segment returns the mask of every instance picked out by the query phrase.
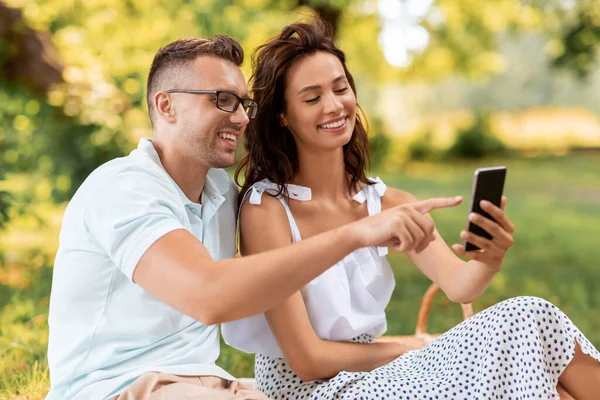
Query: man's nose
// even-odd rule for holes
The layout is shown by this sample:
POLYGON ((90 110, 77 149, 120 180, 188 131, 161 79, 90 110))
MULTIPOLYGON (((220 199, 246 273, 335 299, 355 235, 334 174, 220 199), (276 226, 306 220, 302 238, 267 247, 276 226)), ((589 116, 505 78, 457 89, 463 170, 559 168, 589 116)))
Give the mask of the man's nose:
POLYGON ((235 112, 231 113, 231 116, 230 121, 233 123, 240 125, 242 128, 246 126, 249 122, 249 118, 244 107, 240 104, 236 110, 235 112))

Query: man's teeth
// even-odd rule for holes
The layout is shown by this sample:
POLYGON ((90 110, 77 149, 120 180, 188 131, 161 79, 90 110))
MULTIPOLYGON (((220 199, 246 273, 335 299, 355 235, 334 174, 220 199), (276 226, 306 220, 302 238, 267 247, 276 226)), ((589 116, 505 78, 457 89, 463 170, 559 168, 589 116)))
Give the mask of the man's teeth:
POLYGON ((234 142, 238 141, 237 140, 237 136, 233 134, 225 133, 221 133, 217 135, 221 138, 222 138, 226 139, 231 140, 234 142))
POLYGON ((332 123, 321 125, 320 126, 321 128, 330 129, 336 128, 342 126, 345 122, 345 118, 344 118, 332 123))

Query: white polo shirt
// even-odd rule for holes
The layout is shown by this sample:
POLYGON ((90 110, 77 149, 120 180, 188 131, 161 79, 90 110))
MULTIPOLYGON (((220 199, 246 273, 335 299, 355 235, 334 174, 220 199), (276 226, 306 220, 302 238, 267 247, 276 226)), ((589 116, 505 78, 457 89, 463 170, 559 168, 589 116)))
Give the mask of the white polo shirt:
POLYGON ((50 369, 51 389, 46 399, 106 399, 114 396, 145 372, 154 371, 183 375, 214 375, 229 379, 235 378, 214 364, 220 352, 218 326, 207 326, 159 301, 131 280, 139 259, 157 239, 176 229, 186 229, 201 241, 215 260, 234 257, 236 250, 236 217, 237 187, 225 170, 213 169, 208 172, 202 196, 202 205, 190 201, 164 169, 152 144, 148 139, 142 139, 137 149, 127 156, 110 161, 96 169, 79 188, 65 211, 54 268, 50 304, 48 357, 50 369))

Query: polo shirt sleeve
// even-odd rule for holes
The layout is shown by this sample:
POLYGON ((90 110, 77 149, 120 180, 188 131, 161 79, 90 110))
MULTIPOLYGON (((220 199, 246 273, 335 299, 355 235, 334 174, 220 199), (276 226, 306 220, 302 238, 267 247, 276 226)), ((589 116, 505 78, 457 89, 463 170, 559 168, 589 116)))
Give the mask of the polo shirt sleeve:
POLYGON ((176 191, 163 178, 144 171, 124 171, 112 177, 99 187, 86 206, 84 217, 84 221, 87 231, 119 269, 127 276, 129 280, 133 281, 133 273, 140 259, 153 243, 166 234, 177 229, 186 229, 177 215, 181 201, 176 191))

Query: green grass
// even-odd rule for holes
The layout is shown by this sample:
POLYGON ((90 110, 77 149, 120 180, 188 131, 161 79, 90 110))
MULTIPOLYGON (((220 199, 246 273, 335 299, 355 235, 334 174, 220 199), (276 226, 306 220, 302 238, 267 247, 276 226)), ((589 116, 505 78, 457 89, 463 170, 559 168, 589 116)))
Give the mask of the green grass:
MULTIPOLYGON (((474 169, 480 166, 507 165, 508 173, 505 193, 509 198, 507 211, 516 226, 515 244, 506 257, 505 265, 486 292, 473 304, 476 312, 511 296, 528 295, 544 297, 561 307, 596 346, 600 347, 600 293, 596 289, 600 284, 600 156, 503 160, 488 160, 483 164, 411 164, 401 173, 383 172, 378 175, 388 184, 408 191, 420 198, 461 195, 465 196, 465 203, 453 209, 434 211, 433 216, 442 235, 450 245, 458 239, 458 233, 464 228, 474 169)), ((36 399, 44 397, 48 384, 46 361, 48 297, 51 279, 51 266, 56 245, 61 209, 40 203, 35 209, 49 221, 41 227, 35 217, 28 216, 17 219, 0 239, 4 260, 0 268, 0 399, 36 399)), ((413 334, 420 299, 430 282, 403 256, 395 254, 390 257, 396 278, 397 286, 388 310, 389 334, 413 334)), ((440 294, 431 313, 429 331, 436 333, 445 331, 460 321, 460 308, 440 294)), ((223 345, 218 363, 236 376, 252 376, 254 358, 223 345)))

